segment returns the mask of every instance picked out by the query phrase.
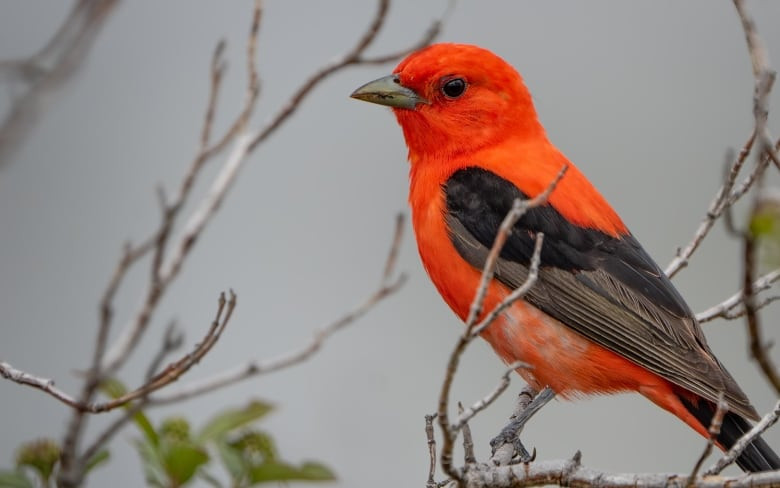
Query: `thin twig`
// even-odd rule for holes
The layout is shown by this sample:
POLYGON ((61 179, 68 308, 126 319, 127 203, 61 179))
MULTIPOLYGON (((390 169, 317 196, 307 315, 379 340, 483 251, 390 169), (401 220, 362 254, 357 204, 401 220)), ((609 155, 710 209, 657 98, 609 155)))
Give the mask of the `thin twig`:
POLYGON ((176 322, 172 321, 166 329, 160 348, 151 361, 147 369, 146 380, 149 381, 157 374, 159 368, 165 359, 165 357, 182 347, 184 340, 184 333, 178 329, 176 322))
POLYGON ((80 404, 78 400, 65 392, 56 388, 54 380, 45 378, 31 374, 21 370, 17 369, 7 362, 0 361, 0 376, 6 379, 17 383, 35 388, 45 392, 63 403, 73 408, 77 408, 80 404))
POLYGON ((380 284, 378 289, 373 293, 361 304, 354 309, 317 332, 308 344, 297 350, 277 358, 265 361, 254 360, 236 368, 222 372, 211 377, 195 381, 174 392, 151 397, 148 401, 149 405, 159 405, 177 402, 197 396, 235 383, 257 375, 269 373, 290 367, 305 361, 318 351, 329 337, 357 320, 373 308, 376 304, 397 291, 406 282, 406 275, 402 273, 394 277, 395 269, 387 267, 387 263, 395 263, 398 250, 402 240, 403 224, 403 219, 397 217, 395 230, 380 284))
MULTIPOLYGON (((696 318, 699 323, 704 323, 719 317, 724 317, 729 318, 727 314, 735 308, 743 304, 745 295, 744 290, 740 290, 733 295, 719 303, 697 314, 696 318)), ((776 269, 765 274, 753 282, 752 287, 752 293, 755 295, 772 287, 773 283, 780 279, 780 269, 776 269)), ((761 302, 755 304, 755 309, 758 310, 763 306, 768 305, 769 301, 765 303, 761 302)), ((744 311, 739 314, 739 316, 744 315, 744 311)))
POLYGON ((499 383, 488 395, 476 402, 467 409, 460 412, 457 421, 451 427, 452 431, 457 431, 466 426, 468 422, 480 412, 489 406, 507 389, 510 384, 510 375, 515 372, 520 368, 528 368, 531 366, 521 361, 516 361, 508 366, 501 378, 499 383))
POLYGON ((720 433, 724 417, 728 410, 728 405, 725 401, 723 392, 720 392, 716 410, 711 420, 708 431, 709 435, 703 451, 694 466, 688 480, 687 488, 694 486, 697 475, 707 457, 711 454, 712 450, 717 438, 720 433))
POLYGON ((425 430, 429 454, 429 463, 428 478, 426 484, 426 488, 438 488, 438 485, 435 480, 436 454, 436 443, 434 435, 433 422, 436 417, 435 413, 430 415, 425 415, 425 430))
POLYGON ((780 401, 778 401, 772 411, 763 416, 761 420, 753 426, 753 428, 745 434, 726 452, 722 458, 704 472, 704 476, 709 476, 718 474, 729 465, 736 461, 736 460, 752 441, 763 433, 770 427, 775 424, 780 416, 780 401))
MULTIPOLYGON (((474 444, 470 428, 467 420, 464 420, 460 428, 463 434, 464 461, 466 465, 476 463, 476 459, 474 451, 474 444)), ((458 414, 462 420, 464 417, 464 409, 462 403, 458 401, 458 414)), ((506 385, 508 386, 509 383, 508 374, 506 376, 506 385)), ((488 404, 492 403, 493 399, 488 402, 488 404)))
POLYGON ((730 199, 732 190, 741 169, 749 154, 755 140, 755 134, 753 131, 736 158, 727 153, 728 168, 723 183, 710 203, 706 214, 689 243, 682 249, 678 249, 677 255, 667 267, 665 272, 670 279, 688 264, 690 258, 698 248, 723 212, 725 208, 735 202, 730 199))
MULTIPOLYGON (((528 209, 546 204, 547 200, 569 167, 565 164, 543 192, 531 199, 522 201, 516 200, 508 213, 503 220, 484 264, 479 284, 469 310, 464 333, 460 337, 449 357, 439 396, 437 413, 438 421, 443 433, 443 439, 440 458, 443 471, 461 486, 462 478, 452 464, 452 452, 458 431, 451 426, 449 420, 449 395, 460 358, 468 345, 477 336, 473 333, 478 327, 485 328, 492 322, 477 323, 481 314, 484 301, 498 261, 498 257, 514 225, 528 209)), ((502 310, 519 299, 527 293, 536 281, 541 253, 543 234, 538 232, 527 279, 520 287, 504 299, 496 308, 502 310)), ((494 320, 500 315, 493 310, 487 314, 494 320)))
POLYGON ((24 93, 14 99, 4 119, 0 125, 0 168, 7 164, 30 132, 42 110, 45 102, 50 101, 53 95, 57 94, 82 64, 102 27, 115 9, 118 0, 78 0, 74 5, 67 17, 57 31, 39 52, 27 59, 0 61, 0 77, 15 81, 21 81, 26 87, 24 93))

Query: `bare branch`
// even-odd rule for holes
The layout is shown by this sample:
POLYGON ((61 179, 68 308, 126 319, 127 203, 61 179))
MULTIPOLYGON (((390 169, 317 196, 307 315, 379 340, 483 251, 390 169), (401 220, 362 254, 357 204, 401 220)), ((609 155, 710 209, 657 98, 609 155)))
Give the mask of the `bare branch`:
POLYGON ((331 75, 349 66, 377 64, 396 60, 412 51, 423 47, 431 42, 437 37, 441 30, 442 20, 436 20, 429 29, 418 42, 407 48, 391 54, 369 58, 363 58, 365 50, 371 45, 383 26, 389 6, 389 0, 379 0, 377 11, 370 25, 353 48, 340 58, 322 68, 313 74, 305 81, 276 115, 261 129, 253 136, 248 148, 250 152, 270 135, 291 115, 297 110, 303 100, 314 88, 331 75))
POLYGON ((450 427, 455 431, 459 430, 466 426, 468 422, 480 412, 490 405, 506 390, 510 383, 510 375, 520 368, 527 368, 531 366, 526 363, 517 361, 508 366, 501 378, 500 383, 490 393, 467 409, 463 411, 459 412, 459 419, 450 427))
POLYGON ((236 295, 231 291, 230 301, 226 301, 224 294, 221 294, 216 317, 204 338, 195 348, 192 352, 167 367, 160 373, 153 376, 145 383, 136 389, 118 398, 105 402, 91 403, 78 400, 53 387, 53 381, 36 377, 15 369, 7 363, 0 363, 0 373, 5 378, 21 384, 34 387, 42 390, 79 412, 98 413, 106 412, 122 406, 131 401, 145 396, 175 381, 201 360, 210 350, 220 337, 228 322, 236 305, 236 295))
MULTIPOLYGON (((751 442, 770 427, 775 424, 780 416, 780 401, 778 401, 772 411, 768 413, 732 446, 727 453, 712 466, 705 471, 704 476, 714 475, 718 474, 729 465, 733 463, 751 442)), ((780 474, 780 472, 775 471, 776 474, 780 474)))
POLYGON ((431 415, 425 415, 425 430, 429 453, 429 467, 428 478, 426 484, 426 488, 438 488, 438 485, 435 480, 436 452, 436 442, 434 436, 433 422, 437 414, 433 414, 431 415))
MULTIPOLYGON (((704 323, 719 317, 730 318, 728 314, 736 308, 744 303, 745 291, 741 290, 736 293, 725 300, 697 314, 696 318, 699 323, 704 323)), ((770 288, 780 277, 780 269, 776 269, 762 276, 752 283, 752 293, 755 295, 770 288)), ((770 299, 755 304, 755 309, 757 310, 774 300, 770 299)), ((745 312, 743 311, 735 316, 743 316, 745 312)))
MULTIPOLYGON (((460 428, 463 434, 464 462, 466 464, 471 464, 476 463, 476 459, 474 451, 474 444, 470 428, 466 420, 464 421, 460 428)), ((464 417, 464 409, 462 403, 458 401, 458 413, 461 419, 464 417)), ((506 385, 509 385, 508 372, 506 378, 506 385)), ((495 397, 487 402, 487 404, 491 404, 495 397)), ((505 386, 501 391, 507 387, 505 386)))
POLYGON ((62 88, 82 64, 98 33, 118 4, 117 0, 78 0, 74 5, 68 16, 55 34, 39 52, 28 59, 0 61, 0 77, 15 82, 21 81, 26 88, 25 92, 14 100, 5 118, 0 125, 0 168, 9 162, 14 153, 22 144, 25 138, 35 123, 46 102, 62 88))
POLYGON ((396 226, 388 256, 379 288, 357 307, 334 322, 317 332, 308 344, 297 350, 272 360, 264 361, 253 360, 231 370, 227 370, 211 377, 196 381, 171 393, 150 397, 148 401, 148 405, 159 405, 182 401, 235 383, 257 375, 269 373, 295 365, 305 361, 318 351, 329 337, 355 321, 372 309, 377 303, 397 291, 405 283, 406 277, 403 273, 393 278, 394 272, 393 268, 402 238, 404 219, 399 217, 396 221, 396 226))
POLYGON ((721 392, 718 399, 717 408, 713 416, 708 431, 709 435, 704 449, 696 463, 689 477, 687 488, 694 486, 696 478, 701 467, 706 459, 711 453, 717 437, 720 433, 724 417, 728 411, 728 405, 725 401, 724 393, 721 392))
MULTIPOLYGON (((667 488, 671 486, 689 486, 688 476, 684 474, 668 473, 612 473, 588 468, 582 465, 578 452, 573 458, 568 460, 540 461, 528 464, 517 464, 505 466, 492 466, 485 464, 470 465, 464 474, 464 484, 469 488, 517 488, 555 485, 594 488, 635 488, 639 486, 646 488, 667 488)), ((772 487, 780 483, 780 471, 770 471, 730 477, 721 476, 700 477, 693 481, 693 485, 699 488, 743 488, 772 487)))
POLYGON ((544 205, 548 198, 568 169, 568 165, 564 165, 554 179, 543 192, 531 199, 523 201, 518 199, 514 201, 512 208, 502 222, 493 244, 484 264, 479 286, 471 305, 466 323, 467 329, 471 332, 482 311, 483 303, 490 283, 493 277, 498 257, 513 226, 524 214, 528 209, 544 205))
POLYGON ((515 223, 528 209, 544 205, 567 170, 568 166, 563 166, 559 172, 542 193, 531 199, 522 201, 516 199, 512 208, 503 220, 484 264, 480 282, 469 310, 465 330, 459 339, 450 355, 439 396, 437 416, 443 435, 441 458, 442 468, 447 475, 460 483, 461 479, 452 464, 452 452, 458 429, 448 423, 449 396, 452 384, 461 356, 470 342, 476 337, 475 330, 482 330, 495 320, 502 310, 523 297, 536 282, 542 247, 543 233, 538 233, 527 279, 523 284, 511 293, 493 310, 489 313, 484 321, 478 325, 477 321, 482 313, 482 307, 498 261, 498 257, 515 223))
POLYGON ((156 375, 159 368, 167 355, 168 355, 180 348, 184 342, 184 333, 179 330, 175 322, 171 322, 166 329, 160 348, 147 368, 146 378, 148 382, 156 375))
MULTIPOLYGON (((377 13, 367 29, 352 49, 338 61, 330 64, 315 73, 293 94, 281 110, 259 131, 252 133, 246 126, 259 92, 259 86, 254 60, 256 36, 260 19, 260 2, 256 1, 248 52, 250 79, 246 107, 222 139, 209 149, 200 152, 183 183, 177 203, 171 206, 174 217, 184 201, 198 172, 207 159, 219 152, 229 141, 233 141, 233 148, 211 186, 209 193, 190 216, 170 258, 159 269, 159 286, 149 288, 141 309, 124 329, 120 337, 111 349, 104 363, 104 369, 109 373, 116 371, 126 360, 140 339, 159 300, 166 287, 178 274, 192 247, 218 210, 250 155, 258 145, 278 129, 285 120, 296 110, 311 91, 329 76, 349 66, 362 64, 362 54, 375 38, 385 19, 389 0, 380 0, 377 13)), ((432 39, 430 31, 423 37, 426 43, 432 39)), ((160 233, 170 230, 170 226, 163 225, 160 233)), ((432 35, 437 35, 440 27, 434 27, 432 35)))
POLYGON ((734 161, 729 163, 725 178, 723 183, 708 207, 707 213, 697 229, 691 241, 682 249, 678 250, 677 255, 667 267, 665 271, 668 277, 672 278, 683 268, 688 264, 690 258, 710 231, 716 221, 722 214, 726 207, 732 205, 736 200, 731 201, 732 190, 741 169, 749 154, 755 140, 755 133, 752 133, 735 159, 731 154, 727 154, 727 161, 734 161))
POLYGON ((55 382, 51 379, 40 377, 15 368, 10 364, 6 362, 0 362, 0 376, 8 380, 27 386, 39 389, 52 396, 67 405, 76 408, 79 404, 78 400, 55 387, 55 382))

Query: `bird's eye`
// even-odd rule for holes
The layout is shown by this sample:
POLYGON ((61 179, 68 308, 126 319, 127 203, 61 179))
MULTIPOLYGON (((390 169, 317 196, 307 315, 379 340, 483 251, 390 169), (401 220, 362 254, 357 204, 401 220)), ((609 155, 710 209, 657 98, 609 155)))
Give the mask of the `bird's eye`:
POLYGON ((466 81, 462 78, 453 78, 443 82, 441 86, 441 90, 444 95, 449 98, 454 99, 460 97, 465 91, 467 86, 466 81))

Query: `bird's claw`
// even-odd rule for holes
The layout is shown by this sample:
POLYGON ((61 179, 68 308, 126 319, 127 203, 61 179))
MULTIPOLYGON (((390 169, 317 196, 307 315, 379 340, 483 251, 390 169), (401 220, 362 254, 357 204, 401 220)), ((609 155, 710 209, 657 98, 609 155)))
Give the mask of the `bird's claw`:
POLYGON ((511 445, 514 451, 511 457, 513 463, 529 463, 535 460, 536 456, 536 450, 535 446, 530 454, 518 436, 518 431, 516 423, 510 423, 510 425, 506 426, 497 436, 490 441, 492 451, 491 455, 495 455, 496 451, 505 445, 511 445))

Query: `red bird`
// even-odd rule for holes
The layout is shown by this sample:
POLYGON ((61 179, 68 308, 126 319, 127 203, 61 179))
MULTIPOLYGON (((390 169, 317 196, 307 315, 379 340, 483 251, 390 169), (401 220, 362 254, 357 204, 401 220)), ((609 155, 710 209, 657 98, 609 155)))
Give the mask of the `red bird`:
MULTIPOLYGON (((413 53, 400 63, 391 75, 366 84, 351 94, 355 98, 391 107, 404 133, 410 164, 410 203, 419 252, 424 266, 441 295, 460 318, 465 320, 479 283, 481 271, 500 224, 516 198, 531 198, 544 191, 564 165, 569 168, 544 206, 530 209, 516 224, 503 249, 484 306, 489 311, 526 279, 537 233, 544 232, 539 278, 528 294, 481 334, 505 362, 523 361, 533 368, 519 370, 520 376, 538 389, 547 386, 562 397, 635 391, 670 412, 706 437, 721 391, 729 407, 716 442, 728 449, 759 417, 740 387, 714 356, 690 308, 661 269, 635 239, 613 209, 582 173, 549 141, 535 111, 530 94, 518 72, 495 54, 473 45, 437 44, 413 53)), ((736 461, 746 472, 780 469, 780 459, 760 437, 736 461)))

